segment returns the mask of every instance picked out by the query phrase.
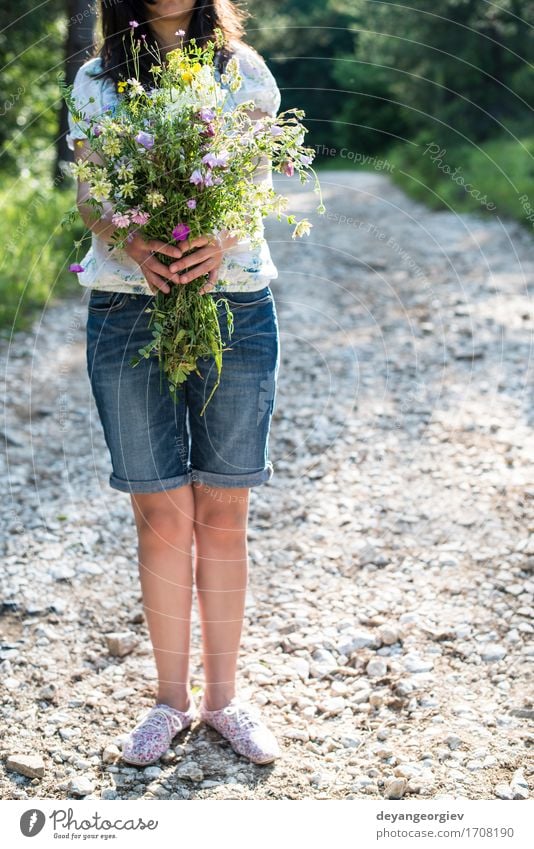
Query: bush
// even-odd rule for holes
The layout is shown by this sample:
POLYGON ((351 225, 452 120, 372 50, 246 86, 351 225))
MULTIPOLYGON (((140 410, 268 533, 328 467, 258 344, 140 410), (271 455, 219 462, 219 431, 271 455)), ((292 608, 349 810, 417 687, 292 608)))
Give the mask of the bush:
POLYGON ((493 139, 477 146, 468 145, 446 148, 436 145, 425 152, 428 144, 433 143, 425 134, 416 138, 417 147, 407 145, 394 147, 387 155, 394 166, 392 173, 393 180, 413 197, 436 209, 450 207, 457 211, 470 211, 512 217, 531 229, 533 224, 527 220, 525 201, 519 200, 523 195, 534 208, 534 137, 524 136, 517 141, 507 136, 493 139), (462 178, 468 186, 459 183, 462 178))
MULTIPOLYGON (((76 259, 73 241, 84 236, 84 228, 82 222, 77 222, 72 229, 62 227, 60 222, 64 214, 74 203, 74 192, 70 190, 64 191, 49 185, 43 188, 42 181, 26 182, 22 188, 20 180, 14 185, 5 178, 0 185, 0 214, 2 222, 0 237, 0 327, 17 329, 27 326, 29 321, 51 296, 63 295, 76 292, 78 284, 75 275, 68 271, 68 265, 76 259)), ((81 252, 87 243, 85 239, 81 252)))

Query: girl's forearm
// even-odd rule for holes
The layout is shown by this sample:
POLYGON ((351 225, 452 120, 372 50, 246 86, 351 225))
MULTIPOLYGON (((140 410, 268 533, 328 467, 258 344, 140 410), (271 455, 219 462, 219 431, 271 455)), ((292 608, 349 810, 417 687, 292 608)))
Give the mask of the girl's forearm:
POLYGON ((102 215, 97 217, 94 209, 91 205, 80 199, 77 204, 80 215, 86 227, 106 242, 111 245, 113 237, 118 229, 111 220, 113 213, 113 206, 108 202, 104 202, 104 211, 102 215))

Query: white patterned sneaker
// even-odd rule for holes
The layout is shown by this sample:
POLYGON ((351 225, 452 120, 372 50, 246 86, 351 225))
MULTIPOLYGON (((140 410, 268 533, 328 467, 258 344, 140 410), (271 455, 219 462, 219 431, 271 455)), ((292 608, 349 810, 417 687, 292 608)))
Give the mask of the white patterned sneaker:
POLYGON ((212 727, 228 740, 236 753, 244 756, 254 763, 259 764, 267 764, 279 757, 281 753, 275 736, 261 720, 255 707, 235 697, 224 708, 214 711, 205 710, 203 698, 200 705, 200 719, 212 727))
POLYGON ((185 712, 179 711, 163 703, 158 703, 150 708, 141 718, 130 734, 122 749, 122 759, 127 763, 141 766, 145 766, 155 762, 167 751, 174 737, 181 731, 189 727, 196 716, 196 707, 191 697, 189 709, 185 712))

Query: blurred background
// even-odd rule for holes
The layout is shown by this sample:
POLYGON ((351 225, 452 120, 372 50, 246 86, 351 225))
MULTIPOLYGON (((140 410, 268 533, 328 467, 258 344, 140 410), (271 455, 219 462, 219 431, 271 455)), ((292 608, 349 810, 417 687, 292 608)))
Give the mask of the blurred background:
MULTIPOLYGON (((479 0, 411 0, 410 7, 384 0, 249 0, 247 38, 265 57, 282 91, 282 109, 297 105, 305 110, 309 144, 316 148, 319 169, 384 169, 407 193, 432 207, 513 217, 531 228, 534 215, 534 128, 532 120, 532 78, 534 6, 529 0, 502 0, 498 5, 479 0)), ((1 1, 0 64, 3 70, 0 103, 0 207, 3 225, 0 237, 0 323, 2 331, 25 325, 49 297, 77 290, 77 280, 66 270, 74 257, 73 239, 84 237, 82 224, 73 232, 59 226, 61 216, 73 202, 73 182, 60 167, 71 155, 65 145, 66 115, 60 96, 59 81, 71 83, 80 64, 89 56, 97 31, 95 5, 84 0, 50 0, 36 9, 33 0, 1 1)))

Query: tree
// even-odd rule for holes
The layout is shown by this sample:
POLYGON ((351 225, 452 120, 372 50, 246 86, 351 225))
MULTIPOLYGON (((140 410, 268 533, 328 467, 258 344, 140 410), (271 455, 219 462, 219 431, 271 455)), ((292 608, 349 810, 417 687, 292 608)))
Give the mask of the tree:
POLYGON ((20 171, 30 162, 36 164, 46 158, 51 136, 55 133, 55 104, 57 100, 57 85, 55 77, 61 42, 61 28, 59 23, 63 9, 63 0, 49 0, 46 7, 46 15, 37 13, 33 0, 20 0, 15 4, 9 0, 0 0, 0 14, 2 22, 0 33, 0 65, 2 69, 2 92, 0 96, 0 166, 4 169, 20 171))
MULTIPOLYGON (((95 7, 83 0, 66 0, 67 12, 67 32, 65 46, 65 85, 71 85, 79 68, 91 55, 94 41, 94 34, 96 18, 95 7)), ((60 106, 59 125, 59 133, 56 147, 55 178, 59 180, 63 172, 63 163, 71 159, 65 136, 68 130, 68 114, 66 105, 63 101, 60 106)))
POLYGON ((276 0, 249 0, 248 7, 253 16, 249 21, 247 29, 248 39, 264 56, 273 71, 282 94, 282 108, 298 107, 305 109, 306 117, 304 122, 310 131, 305 142, 312 146, 331 146, 336 143, 340 117, 348 96, 336 75, 336 63, 343 57, 354 52, 353 16, 348 12, 353 0, 338 6, 334 0, 287 0, 282 4, 276 0))
POLYGON ((358 0, 345 4, 338 0, 340 6, 353 15, 354 23, 362 27, 355 53, 356 59, 370 63, 370 78, 378 73, 391 97, 398 102, 398 116, 410 136, 430 127, 441 142, 459 143, 463 137, 480 142, 502 132, 502 126, 524 121, 527 108, 521 98, 532 100, 532 87, 527 81, 532 72, 527 57, 532 56, 534 11, 528 0, 501 0, 499 5, 478 0, 436 0, 431 5, 425 0, 410 0, 408 7, 390 0, 374 3, 358 0))

